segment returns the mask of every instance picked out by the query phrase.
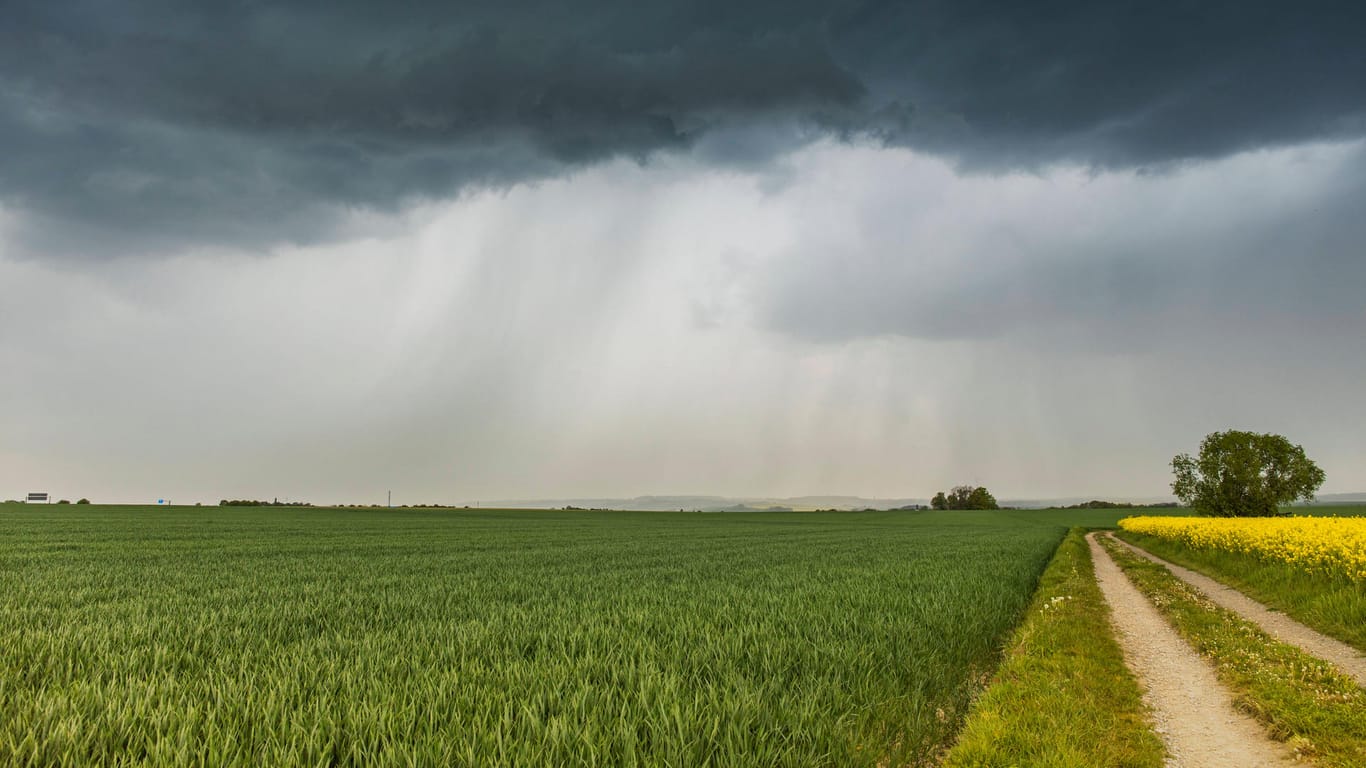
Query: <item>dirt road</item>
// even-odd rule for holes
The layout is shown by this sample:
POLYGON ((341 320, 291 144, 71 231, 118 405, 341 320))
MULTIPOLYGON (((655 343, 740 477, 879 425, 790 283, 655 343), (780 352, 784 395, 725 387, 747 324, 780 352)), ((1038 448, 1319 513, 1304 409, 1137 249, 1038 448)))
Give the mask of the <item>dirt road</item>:
POLYGON ((1286 746, 1270 739, 1257 721, 1233 708, 1231 695, 1217 679, 1212 668, 1177 633, 1120 570, 1092 533, 1087 537, 1100 587, 1110 608, 1124 658, 1144 689, 1144 698, 1153 711, 1157 731, 1172 755, 1167 764, 1173 768, 1263 768, 1298 765, 1286 746))

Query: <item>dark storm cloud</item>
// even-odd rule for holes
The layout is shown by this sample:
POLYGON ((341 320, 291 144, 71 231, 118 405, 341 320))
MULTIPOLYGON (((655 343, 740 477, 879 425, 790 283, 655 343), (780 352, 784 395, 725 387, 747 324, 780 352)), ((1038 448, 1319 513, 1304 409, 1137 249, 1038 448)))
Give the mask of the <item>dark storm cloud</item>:
POLYGON ((1366 54, 1359 42, 1366 33, 1366 6, 1348 2, 1072 2, 1016 3, 990 1, 898 4, 894 17, 876 28, 903 31, 881 45, 872 31, 858 67, 875 93, 894 94, 916 108, 905 141, 958 155, 971 164, 1029 164, 1040 160, 1067 159, 1110 166, 1136 165, 1219 156, 1255 147, 1361 134, 1366 128, 1366 54))
POLYGON ((927 205, 918 211, 911 183, 899 182, 872 196, 885 203, 862 208, 853 226, 858 242, 822 243, 817 223, 793 239, 798 245, 784 255, 784 270, 762 288, 765 323, 787 334, 820 342, 886 335, 936 340, 1025 340, 1090 352, 1113 353, 1242 339, 1263 342, 1288 328, 1316 340, 1317 351, 1348 338, 1357 350, 1366 318, 1366 259, 1361 256, 1366 233, 1366 144, 1361 143, 1245 155, 1165 176, 1115 172, 1085 180, 1017 176, 997 178, 994 189, 951 189, 972 183, 939 174, 934 182, 951 201, 946 210, 927 205))
POLYGON ((25 214, 16 235, 24 249, 41 253, 139 251, 202 243, 247 246, 327 237, 348 209, 389 210, 416 199, 448 195, 470 186, 544 178, 613 156, 641 157, 704 145, 707 162, 755 163, 822 133, 870 137, 949 155, 970 167, 1037 167, 1057 160, 1115 166, 1215 157, 1253 147, 1361 135, 1366 101, 1366 14, 1357 3, 829 2, 329 3, 145 2, 8 2, 0 13, 0 202, 25 214))

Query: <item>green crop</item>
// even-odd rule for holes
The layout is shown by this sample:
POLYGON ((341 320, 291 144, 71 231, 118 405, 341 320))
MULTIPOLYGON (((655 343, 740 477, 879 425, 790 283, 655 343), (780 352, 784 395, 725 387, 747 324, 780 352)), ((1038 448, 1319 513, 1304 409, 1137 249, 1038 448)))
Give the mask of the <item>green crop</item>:
POLYGON ((995 663, 1004 634, 1017 622, 1064 528, 1011 513, 670 514, 562 512, 96 508, 6 509, 0 516, 0 764, 98 763, 316 765, 868 766, 914 764, 931 759, 958 726, 968 701, 995 663))

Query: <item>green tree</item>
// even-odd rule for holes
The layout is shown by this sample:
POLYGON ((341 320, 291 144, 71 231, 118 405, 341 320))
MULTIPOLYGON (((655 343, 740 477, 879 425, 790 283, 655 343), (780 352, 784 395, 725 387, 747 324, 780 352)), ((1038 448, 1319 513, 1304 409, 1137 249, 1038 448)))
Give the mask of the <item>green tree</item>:
POLYGON ((1201 443, 1198 458, 1182 453, 1172 459, 1174 478, 1171 491, 1200 515, 1228 517, 1278 515, 1281 506, 1299 499, 1310 501, 1324 481, 1324 472, 1306 456, 1303 448, 1278 435, 1229 430, 1210 434, 1201 443))
POLYGON ((961 510, 970 509, 971 497, 974 489, 972 486, 962 485, 953 487, 948 493, 949 507, 954 510, 961 510))
POLYGON ((931 508, 937 510, 945 510, 949 509, 948 502, 944 492, 940 491, 931 499, 931 508))
POLYGON ((984 487, 975 487, 969 495, 969 509, 980 509, 987 510, 999 508, 996 500, 992 494, 984 487))

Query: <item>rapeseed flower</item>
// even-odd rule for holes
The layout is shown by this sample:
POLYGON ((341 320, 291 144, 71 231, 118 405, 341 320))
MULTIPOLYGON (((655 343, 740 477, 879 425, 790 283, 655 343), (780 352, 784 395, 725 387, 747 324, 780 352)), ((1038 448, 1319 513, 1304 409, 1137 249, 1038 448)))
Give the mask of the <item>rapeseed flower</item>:
POLYGON ((1174 541, 1195 549, 1218 549, 1242 554, 1266 561, 1284 563, 1305 571, 1358 582, 1366 582, 1366 518, 1291 517, 1287 518, 1218 518, 1137 516, 1119 520, 1119 526, 1125 530, 1174 541))

